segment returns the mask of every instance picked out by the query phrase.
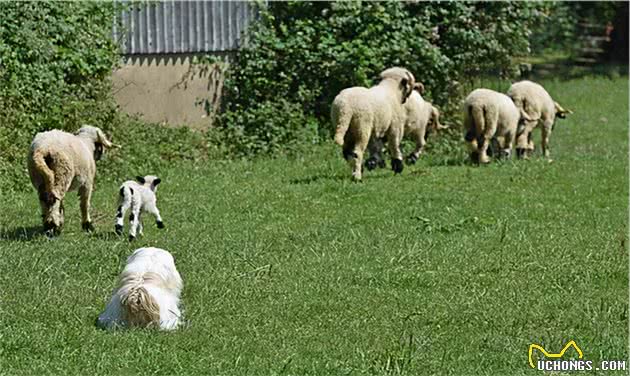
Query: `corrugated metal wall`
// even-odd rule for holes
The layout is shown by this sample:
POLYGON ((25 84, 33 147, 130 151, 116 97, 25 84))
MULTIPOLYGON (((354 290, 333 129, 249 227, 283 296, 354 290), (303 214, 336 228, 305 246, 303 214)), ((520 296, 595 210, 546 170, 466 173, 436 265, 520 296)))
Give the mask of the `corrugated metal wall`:
MULTIPOLYGON (((119 25, 114 25, 114 37, 121 42, 123 55, 166 54, 183 53, 218 52, 235 50, 244 44, 242 33, 257 15, 255 2, 242 1, 160 1, 140 4, 134 4, 120 13, 119 25)), ((122 0, 120 4, 129 4, 122 0)))

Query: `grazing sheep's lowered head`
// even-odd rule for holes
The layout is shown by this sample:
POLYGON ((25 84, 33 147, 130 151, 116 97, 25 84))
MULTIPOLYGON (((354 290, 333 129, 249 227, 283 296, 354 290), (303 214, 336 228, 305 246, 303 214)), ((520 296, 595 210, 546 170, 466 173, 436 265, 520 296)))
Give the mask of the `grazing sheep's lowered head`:
POLYGON ((96 169, 95 161, 100 158, 105 148, 118 147, 109 141, 101 129, 86 125, 73 134, 58 130, 52 130, 36 134, 30 146, 28 157, 28 170, 31 181, 38 193, 45 231, 59 233, 64 223, 64 214, 63 201, 67 191, 78 190, 81 202, 82 228, 89 231, 93 229, 89 213, 90 203, 96 169))

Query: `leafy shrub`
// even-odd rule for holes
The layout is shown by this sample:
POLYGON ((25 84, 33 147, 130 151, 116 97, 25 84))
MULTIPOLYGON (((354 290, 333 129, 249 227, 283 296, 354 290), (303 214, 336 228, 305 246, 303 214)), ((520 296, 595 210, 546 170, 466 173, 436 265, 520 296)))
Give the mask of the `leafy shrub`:
POLYGON ((229 142, 235 144, 237 150, 250 153, 264 153, 285 150, 282 144, 298 132, 296 124, 311 126, 310 118, 318 119, 320 136, 328 137, 333 130, 329 120, 330 104, 337 93, 348 86, 371 86, 381 70, 393 66, 403 66, 411 70, 427 89, 427 96, 444 109, 455 108, 463 94, 462 83, 476 74, 488 72, 510 75, 513 57, 528 54, 530 28, 542 15, 545 5, 541 3, 519 2, 409 2, 270 2, 261 11, 260 20, 249 30, 247 47, 240 50, 231 65, 225 85, 225 113, 217 119, 221 128, 230 130, 229 142), (291 109, 297 111, 296 122, 286 121, 288 115, 282 112, 291 109), (260 115, 269 116, 264 122, 260 115))
POLYGON ((70 2, 0 2, 0 100, 0 175, 11 181, 18 181, 24 174, 25 156, 28 145, 36 132, 51 129, 77 129, 80 124, 89 123, 108 130, 116 116, 116 108, 111 95, 109 76, 118 59, 117 48, 111 37, 111 29, 115 11, 113 3, 70 2))
POLYGON ((99 173, 103 178, 120 182, 138 175, 157 174, 161 171, 170 169, 173 164, 184 162, 195 162, 205 159, 208 153, 203 134, 185 127, 177 128, 168 127, 158 124, 149 124, 138 119, 121 115, 120 120, 115 122, 110 129, 114 142, 121 144, 121 149, 113 149, 106 153, 104 158, 99 163, 98 167, 99 173))
POLYGON ((255 104, 240 111, 228 111, 220 117, 225 127, 222 129, 223 143, 226 151, 231 155, 244 156, 255 154, 275 154, 279 153, 292 154, 302 150, 305 145, 312 144, 316 137, 317 122, 314 117, 305 115, 300 105, 290 102, 283 98, 272 101, 267 101, 255 104))

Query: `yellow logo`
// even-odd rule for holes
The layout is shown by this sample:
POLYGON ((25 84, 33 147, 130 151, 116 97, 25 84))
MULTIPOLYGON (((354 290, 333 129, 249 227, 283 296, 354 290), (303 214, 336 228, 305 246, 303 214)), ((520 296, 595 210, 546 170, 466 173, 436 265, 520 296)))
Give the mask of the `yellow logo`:
POLYGON ((570 347, 574 347, 578 354, 578 358, 581 359, 583 358, 583 352, 579 347, 574 340, 572 340, 566 344, 562 350, 558 353, 550 353, 546 351, 543 347, 537 344, 530 344, 528 354, 529 359, 529 363, 532 368, 536 368, 532 358, 533 350, 537 349, 541 351, 545 357, 550 358, 561 358, 570 347))

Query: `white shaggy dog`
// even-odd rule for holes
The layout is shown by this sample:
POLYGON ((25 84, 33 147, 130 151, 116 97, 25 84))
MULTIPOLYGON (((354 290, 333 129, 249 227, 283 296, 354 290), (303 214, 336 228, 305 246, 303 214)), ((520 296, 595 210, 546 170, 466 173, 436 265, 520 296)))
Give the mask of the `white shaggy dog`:
POLYGON ((183 282, 175 266, 173 256, 167 251, 159 248, 148 247, 136 249, 127 260, 127 264, 120 276, 118 284, 109 303, 97 319, 97 326, 106 329, 114 329, 118 327, 157 327, 163 330, 172 330, 177 328, 181 319, 179 303, 183 282))

